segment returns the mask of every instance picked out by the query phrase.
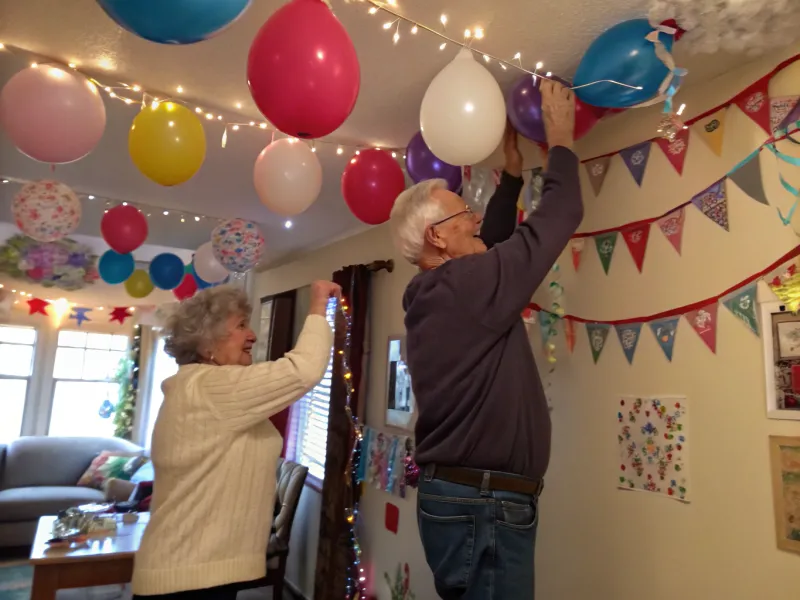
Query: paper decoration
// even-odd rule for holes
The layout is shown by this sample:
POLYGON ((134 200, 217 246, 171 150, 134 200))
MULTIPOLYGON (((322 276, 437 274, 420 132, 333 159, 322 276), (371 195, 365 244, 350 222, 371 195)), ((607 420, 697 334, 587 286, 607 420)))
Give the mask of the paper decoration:
POLYGON ((611 156, 605 156, 603 157, 597 158, 584 163, 595 196, 599 196, 601 190, 609 168, 611 156))
POLYGON ((774 133, 785 128, 788 124, 784 124, 784 121, 791 121, 788 117, 793 113, 798 104, 800 96, 794 95, 792 96, 775 97, 770 99, 770 117, 771 131, 774 133))
POLYGON ((78 326, 81 326, 83 322, 92 320, 86 315, 93 310, 90 308, 77 307, 73 307, 69 317, 70 320, 76 320, 78 326))
POLYGON ((692 327, 697 333, 712 352, 716 354, 716 336, 717 322, 718 304, 716 301, 699 309, 688 312, 684 316, 692 327))
POLYGON ((706 216, 728 232, 729 230, 728 213, 726 191, 724 184, 724 180, 719 180, 692 198, 692 203, 706 216))
POLYGON ((563 319, 565 337, 568 349, 571 355, 573 353, 576 341, 576 337, 575 328, 574 322, 570 319, 563 319))
POLYGON ((629 364, 632 364, 633 358, 639 339, 642 327, 642 323, 631 323, 633 324, 615 325, 615 327, 619 340, 629 364))
POLYGON ((768 206, 768 202, 763 185, 759 155, 761 149, 757 149, 735 167, 732 171, 728 173, 728 178, 734 182, 740 189, 753 199, 768 206))
POLYGON ((718 156, 722 155, 726 115, 727 107, 697 122, 696 130, 700 133, 701 137, 713 152, 718 156))
POLYGON ((757 124, 762 127, 767 134, 771 134, 770 103, 768 91, 769 77, 764 77, 753 84, 742 92, 734 99, 734 103, 749 117, 757 124))
POLYGON ((76 230, 80 222, 82 211, 80 200, 70 187, 60 182, 48 180, 44 180, 25 184, 14 197, 12 208, 14 220, 18 228, 29 237, 40 242, 52 242, 62 239, 76 230))
POLYGON ((254 268, 261 258, 264 247, 264 238, 256 223, 238 218, 234 218, 223 222, 212 231, 211 236, 212 249, 216 260, 229 271, 236 273, 244 273, 254 268))
POLYGON ((619 459, 620 463, 617 487, 621 489, 651 492, 686 502, 690 501, 690 491, 687 456, 688 437, 687 414, 687 401, 685 397, 652 397, 648 398, 625 397, 620 400, 617 414, 619 459))
POLYGON ((578 271, 581 260, 581 256, 585 245, 585 238, 572 238, 570 242, 572 261, 573 266, 576 272, 578 271))
POLYGON ((634 145, 619 151, 619 153, 637 184, 641 186, 646 167, 649 157, 651 143, 650 140, 634 145))
POLYGON ((29 308, 29 315, 40 314, 47 316, 48 314, 46 310, 47 307, 50 306, 50 302, 39 298, 32 298, 27 301, 29 308))
POLYGON ((623 238, 640 273, 642 272, 643 265, 650 229, 650 224, 646 223, 621 231, 623 238))
POLYGON ((124 324, 125 319, 133 316, 128 307, 114 307, 110 314, 110 322, 118 321, 120 324, 124 324))
POLYGON ((723 300, 723 304, 737 317, 741 320, 758 336, 759 332, 758 322, 756 314, 757 294, 757 283, 752 283, 746 287, 735 292, 735 293, 723 300))
POLYGON ((610 325, 602 323, 587 323, 586 328, 589 339, 592 355, 595 364, 596 364, 605 345, 610 327, 610 325))
POLYGON ((617 240, 618 232, 616 231, 598 235, 594 237, 596 248, 604 270, 607 275, 608 273, 610 264, 614 251, 617 240))
POLYGON ((399 509, 396 505, 386 501, 385 510, 385 528, 392 533, 397 534, 399 522, 399 509))
POLYGON ((557 321, 557 317, 547 312, 543 311, 539 313, 539 320, 540 332, 543 345, 546 349, 548 341, 551 336, 554 323, 557 321))
POLYGON ((657 221, 659 228, 678 253, 681 254, 682 238, 685 215, 684 207, 681 208, 663 217, 657 221))
POLYGON ((357 481, 365 481, 376 488, 396 496, 405 497, 406 489, 406 460, 409 437, 386 434, 364 426, 362 436, 362 446, 365 458, 359 466, 359 470, 355 474, 357 481))
POLYGON ((675 337, 679 320, 679 317, 672 317, 650 322, 649 325, 658 343, 668 360, 671 362, 673 353, 675 337))
POLYGON ((674 140, 671 141, 665 138, 657 137, 656 142, 663 151, 667 158, 680 176, 682 174, 689 144, 690 135, 688 129, 683 129, 679 131, 674 140))

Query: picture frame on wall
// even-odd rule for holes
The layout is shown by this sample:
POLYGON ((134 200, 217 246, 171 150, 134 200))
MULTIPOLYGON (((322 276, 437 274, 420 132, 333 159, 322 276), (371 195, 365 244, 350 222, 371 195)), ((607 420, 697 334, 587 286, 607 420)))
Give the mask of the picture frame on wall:
POLYGON ((776 539, 778 548, 783 550, 800 553, 800 437, 770 436, 769 440, 775 524, 776 528, 776 539))
POLYGON ((411 385, 411 380, 406 358, 406 337, 399 335, 389 336, 387 347, 386 425, 395 427, 405 430, 412 430, 416 411, 414 394, 411 385))
POLYGON ((762 329, 762 341, 765 372, 767 415, 769 419, 792 420, 800 420, 800 314, 796 315, 786 309, 782 302, 762 302, 760 306, 762 329))

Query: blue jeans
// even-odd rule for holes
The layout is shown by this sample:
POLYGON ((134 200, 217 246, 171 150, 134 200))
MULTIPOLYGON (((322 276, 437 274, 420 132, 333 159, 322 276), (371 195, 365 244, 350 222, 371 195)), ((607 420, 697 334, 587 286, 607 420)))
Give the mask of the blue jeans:
POLYGON ((437 593, 444 600, 534 600, 534 550, 538 519, 537 497, 518 493, 491 490, 482 494, 480 489, 436 479, 421 478, 419 483, 418 506, 418 525, 427 562, 433 573, 437 593))

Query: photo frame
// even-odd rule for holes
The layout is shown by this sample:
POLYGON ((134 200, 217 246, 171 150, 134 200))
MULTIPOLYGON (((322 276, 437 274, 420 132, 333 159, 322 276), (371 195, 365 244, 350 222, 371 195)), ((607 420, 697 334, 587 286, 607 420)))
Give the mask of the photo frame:
POLYGON ((416 411, 415 400, 411 384, 410 376, 406 358, 406 336, 394 335, 389 337, 387 345, 386 410, 386 425, 395 427, 405 430, 412 430, 416 411))
POLYGON ((800 314, 795 315, 780 302, 763 302, 760 306, 762 329, 762 337, 766 390, 767 417, 771 419, 790 420, 800 420, 800 314))
POLYGON ((778 548, 783 550, 800 553, 800 437, 770 436, 769 440, 775 524, 776 528, 776 539, 778 548))

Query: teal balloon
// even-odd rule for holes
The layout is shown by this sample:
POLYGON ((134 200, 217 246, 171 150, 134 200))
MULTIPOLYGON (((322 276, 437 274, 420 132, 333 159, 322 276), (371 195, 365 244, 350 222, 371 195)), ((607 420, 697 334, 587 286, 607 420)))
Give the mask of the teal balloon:
POLYGON ((135 262, 132 254, 122 254, 118 253, 113 250, 109 250, 101 256, 98 265, 98 271, 101 278, 104 282, 112 285, 121 284, 129 278, 135 269, 135 262))
POLYGON ((164 290, 171 290, 179 286, 183 279, 185 272, 185 267, 183 261, 176 255, 169 253, 163 253, 156 256, 150 263, 149 272, 150 278, 154 286, 164 290))

